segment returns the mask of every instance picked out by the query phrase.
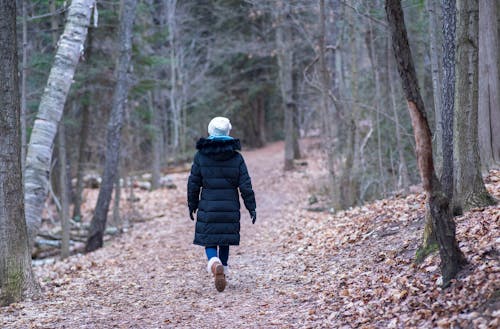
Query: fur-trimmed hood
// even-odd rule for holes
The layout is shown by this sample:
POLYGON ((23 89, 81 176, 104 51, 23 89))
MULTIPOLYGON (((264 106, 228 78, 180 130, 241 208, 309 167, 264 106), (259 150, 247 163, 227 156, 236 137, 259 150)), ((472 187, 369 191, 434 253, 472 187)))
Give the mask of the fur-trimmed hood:
POLYGON ((198 149, 200 153, 214 159, 219 160, 225 160, 229 159, 234 156, 237 151, 241 150, 241 147, 239 139, 216 139, 200 138, 196 144, 196 149, 198 149))

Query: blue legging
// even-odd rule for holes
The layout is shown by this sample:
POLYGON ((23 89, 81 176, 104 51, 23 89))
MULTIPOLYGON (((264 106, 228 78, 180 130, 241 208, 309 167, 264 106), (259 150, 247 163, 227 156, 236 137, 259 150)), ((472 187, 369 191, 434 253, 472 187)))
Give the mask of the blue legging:
POLYGON ((222 263, 222 265, 227 266, 228 262, 229 252, 229 246, 218 246, 219 250, 217 250, 217 246, 208 246, 204 248, 208 259, 209 260, 214 257, 219 257, 222 263))

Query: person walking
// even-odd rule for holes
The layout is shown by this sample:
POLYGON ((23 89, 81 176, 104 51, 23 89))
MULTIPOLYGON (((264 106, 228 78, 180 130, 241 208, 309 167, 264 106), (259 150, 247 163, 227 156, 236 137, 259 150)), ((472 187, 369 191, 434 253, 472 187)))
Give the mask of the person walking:
POLYGON ((210 122, 208 126, 209 137, 199 139, 196 145, 197 152, 194 157, 187 185, 187 195, 190 219, 194 221, 196 216, 195 234, 193 243, 204 247, 208 259, 207 271, 213 275, 217 291, 222 292, 226 286, 226 277, 228 266, 229 246, 240 244, 240 205, 238 189, 254 225, 256 218, 256 201, 249 174, 243 157, 240 152, 241 148, 239 139, 228 136, 232 127, 229 119, 222 117, 215 117, 210 122))

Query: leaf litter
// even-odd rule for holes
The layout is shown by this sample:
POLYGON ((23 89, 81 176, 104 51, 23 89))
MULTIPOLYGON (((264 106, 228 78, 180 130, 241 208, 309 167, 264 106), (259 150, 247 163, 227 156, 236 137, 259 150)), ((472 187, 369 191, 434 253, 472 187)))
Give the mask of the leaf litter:
MULTIPOLYGON (((135 221, 129 231, 107 241, 104 248, 90 254, 78 254, 65 260, 34 267, 44 297, 0 308, 0 327, 5 328, 497 328, 500 324, 499 245, 500 206, 495 206, 474 210, 456 218, 458 243, 470 262, 448 289, 439 288, 439 254, 433 254, 420 264, 414 264, 414 254, 420 242, 424 225, 425 197, 422 192, 389 198, 333 214, 328 211, 308 211, 309 190, 326 174, 320 152, 311 147, 307 149, 306 165, 285 174, 282 170, 283 143, 274 143, 262 149, 244 152, 257 197, 257 224, 251 225, 247 212, 242 210, 241 246, 231 248, 228 286, 223 293, 217 293, 205 268, 206 263, 203 248, 192 245, 194 223, 189 219, 185 202, 187 173, 178 173, 170 175, 178 189, 133 192, 139 200, 135 209, 143 220, 135 221)), ((491 171, 486 179, 488 190, 500 200, 500 171, 491 171)), ((97 195, 97 190, 88 190, 86 209, 91 209, 97 195)))

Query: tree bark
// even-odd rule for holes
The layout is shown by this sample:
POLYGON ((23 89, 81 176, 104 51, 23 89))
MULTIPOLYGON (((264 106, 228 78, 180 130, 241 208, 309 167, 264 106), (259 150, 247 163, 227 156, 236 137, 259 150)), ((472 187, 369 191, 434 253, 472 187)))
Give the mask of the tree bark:
POLYGON ((453 153, 453 132, 454 110, 455 80, 455 47, 456 25, 456 0, 442 0, 443 30, 443 56, 442 60, 443 68, 442 99, 441 98, 442 110, 442 119, 441 124, 443 147, 442 155, 443 171, 440 179, 444 192, 451 201, 453 197, 453 178, 454 174, 453 153))
POLYGON ((379 62, 377 56, 375 42, 375 37, 374 32, 371 21, 369 23, 369 30, 366 35, 366 42, 369 56, 372 68, 373 78, 374 83, 375 87, 375 97, 374 102, 376 113, 376 119, 377 150, 378 172, 378 178, 381 188, 381 194, 384 198, 387 193, 386 188, 386 180, 384 172, 383 161, 382 156, 380 115, 380 111, 382 111, 382 107, 381 105, 382 99, 380 81, 379 62))
MULTIPOLYGON (((391 99, 391 106, 394 118, 396 139, 396 145, 399 158, 398 175, 398 179, 397 188, 407 190, 409 186, 410 181, 407 166, 406 160, 404 154, 404 150, 402 144, 402 137, 400 129, 399 117, 397 109, 396 95, 393 75, 396 74, 391 66, 388 73, 388 81, 390 89, 391 99)), ((391 48, 391 43, 388 41, 388 47, 391 48)), ((389 57, 390 54, 390 48, 387 53, 389 57)))
MULTIPOLYGON (((436 123, 436 127, 440 127, 442 139, 441 146, 442 165, 441 178, 441 183, 443 191, 450 201, 453 197, 453 122, 454 116, 453 111, 454 107, 455 81, 455 40, 456 18, 456 5, 455 0, 443 0, 442 4, 443 26, 442 24, 443 36, 443 79, 441 91, 441 101, 442 109, 440 109, 441 121, 436 123)), ((425 223, 422 244, 417 251, 416 263, 421 262, 431 253, 436 249, 437 237, 432 220, 431 209, 427 205, 425 216, 425 223)), ((435 155, 434 160, 438 159, 435 155)))
POLYGON ((500 46, 497 16, 499 12, 499 2, 492 0, 479 0, 479 104, 478 108, 479 136, 480 155, 484 168, 487 169, 500 166, 500 75, 498 63, 500 55, 500 46))
POLYGON ((67 163, 66 154, 65 131, 64 123, 61 121, 58 134, 59 150, 60 182, 60 197, 61 207, 60 211, 61 229, 62 234, 61 245, 61 258, 63 259, 69 257, 70 253, 69 246, 70 235, 69 216, 69 194, 67 182, 67 163))
POLYGON ((29 247, 26 223, 24 218, 23 189, 21 166, 20 123, 20 99, 18 79, 18 65, 16 33, 16 1, 0 0, 0 57, 0 110, 0 180, 0 307, 19 301, 25 297, 36 295, 39 291, 39 287, 35 279, 31 266, 31 256, 29 247))
POLYGON ((118 169, 119 162, 120 148, 121 130, 123 123, 123 117, 124 107, 127 99, 130 82, 129 83, 130 63, 132 51, 132 31, 135 15, 137 0, 124 0, 122 4, 120 25, 119 30, 119 39, 120 51, 116 69, 116 84, 113 96, 111 112, 107 127, 106 152, 105 167, 94 215, 92 219, 88 238, 85 249, 88 253, 103 246, 103 239, 111 197, 118 169))
POLYGON ((41 216, 48 190, 48 180, 55 135, 64 109, 64 104, 72 82, 76 66, 78 62, 87 32, 90 19, 91 10, 94 0, 75 0, 71 2, 64 32, 59 41, 59 46, 57 50, 54 63, 50 72, 47 84, 41 99, 37 116, 33 127, 27 152, 24 186, 25 205, 30 245, 32 247, 41 223, 41 216))
POLYGON ((114 184, 114 200, 112 216, 114 226, 118 228, 121 231, 123 228, 120 211, 121 197, 121 193, 120 174, 121 170, 120 165, 120 161, 118 161, 118 167, 116 176, 114 184))
POLYGON ((162 141, 163 141, 162 130, 160 126, 161 122, 161 119, 159 111, 156 107, 153 99, 154 95, 152 91, 148 91, 148 105, 150 109, 151 113, 151 125, 153 129, 152 134, 152 180, 151 185, 153 190, 160 188, 161 164, 161 157, 163 148, 162 141))
POLYGON ((431 132, 427 120, 423 101, 419 91, 417 78, 409 44, 400 0, 386 0, 385 9, 392 38, 393 48, 403 88, 407 101, 413 128, 416 145, 417 160, 420 174, 427 197, 427 201, 439 246, 441 261, 441 271, 443 279, 443 285, 447 286, 466 262, 465 258, 458 246, 455 236, 455 225, 450 211, 449 200, 442 190, 435 173, 432 154, 431 132))
POLYGON ((294 168, 295 150, 295 144, 297 144, 298 136, 297 136, 294 122, 297 110, 297 106, 294 98, 293 77, 293 58, 294 56, 292 42, 293 44, 293 32, 291 28, 291 23, 288 18, 290 14, 289 4, 281 0, 277 5, 278 9, 276 33, 276 44, 278 52, 277 56, 279 71, 279 80, 284 118, 285 149, 284 170, 291 170, 294 168))
POLYGON ((179 95, 179 80, 178 82, 179 74, 179 68, 177 58, 176 37, 175 39, 177 29, 175 11, 176 13, 177 0, 167 0, 167 21, 169 33, 168 33, 170 64, 170 90, 169 95, 170 105, 170 109, 172 116, 172 144, 174 152, 178 152, 179 148, 180 140, 179 134, 181 121, 180 115, 181 117, 180 103, 178 99, 179 95))
POLYGON ((82 115, 80 132, 79 139, 79 147, 78 156, 76 184, 75 201, 74 200, 73 218, 78 221, 81 220, 82 215, 81 213, 82 197, 84 185, 83 179, 85 172, 87 157, 87 150, 86 150, 88 139, 90 126, 90 122, 89 115, 90 117, 91 105, 87 103, 90 102, 90 96, 87 92, 87 99, 86 103, 82 104, 82 115))
POLYGON ((457 0, 457 26, 456 45, 457 49, 456 68, 456 93, 455 93, 453 154, 454 158, 454 182, 453 205, 454 213, 459 214, 472 208, 493 205, 495 201, 485 188, 481 173, 481 164, 479 156, 478 133, 478 10, 478 0, 457 0))
POLYGON ((27 25, 28 27, 27 18, 27 0, 23 0, 22 3, 22 64, 21 97, 21 111, 20 118, 21 140, 21 166, 23 173, 25 168, 27 140, 26 127, 26 116, 27 106, 26 99, 27 95, 26 94, 27 84, 26 82, 28 65, 27 62, 28 57, 27 50, 27 45, 28 41, 27 34, 27 25))
MULTIPOLYGON (((81 215, 82 196, 84 184, 83 179, 85 172, 88 159, 88 149, 87 151, 90 126, 90 113, 92 112, 93 104, 91 86, 91 82, 88 78, 85 84, 85 89, 83 99, 81 103, 81 115, 79 139, 78 157, 77 164, 76 181, 77 181, 74 201, 73 218, 77 221, 81 220, 82 214, 81 215)), ((93 55, 93 35, 94 33, 91 27, 88 32, 86 52, 86 58, 87 64, 88 66, 93 55)))
POLYGON ((441 123, 442 117, 441 113, 442 109, 441 104, 441 66, 439 61, 440 55, 440 50, 438 46, 440 44, 438 36, 439 27, 438 3, 434 0, 426 0, 426 5, 429 16, 430 55, 432 74, 432 83, 434 107, 435 129, 434 133, 435 143, 434 161, 436 165, 436 170, 438 177, 442 171, 442 128, 441 123))
POLYGON ((319 60, 321 84, 321 105, 322 115, 321 113, 324 143, 327 155, 328 169, 331 189, 332 205, 335 210, 339 210, 341 208, 340 197, 340 190, 339 181, 335 167, 334 152, 335 139, 337 134, 337 128, 331 117, 330 108, 330 97, 329 93, 331 85, 330 77, 327 66, 326 53, 326 17, 325 2, 324 0, 320 0, 320 25, 319 48, 319 60))

